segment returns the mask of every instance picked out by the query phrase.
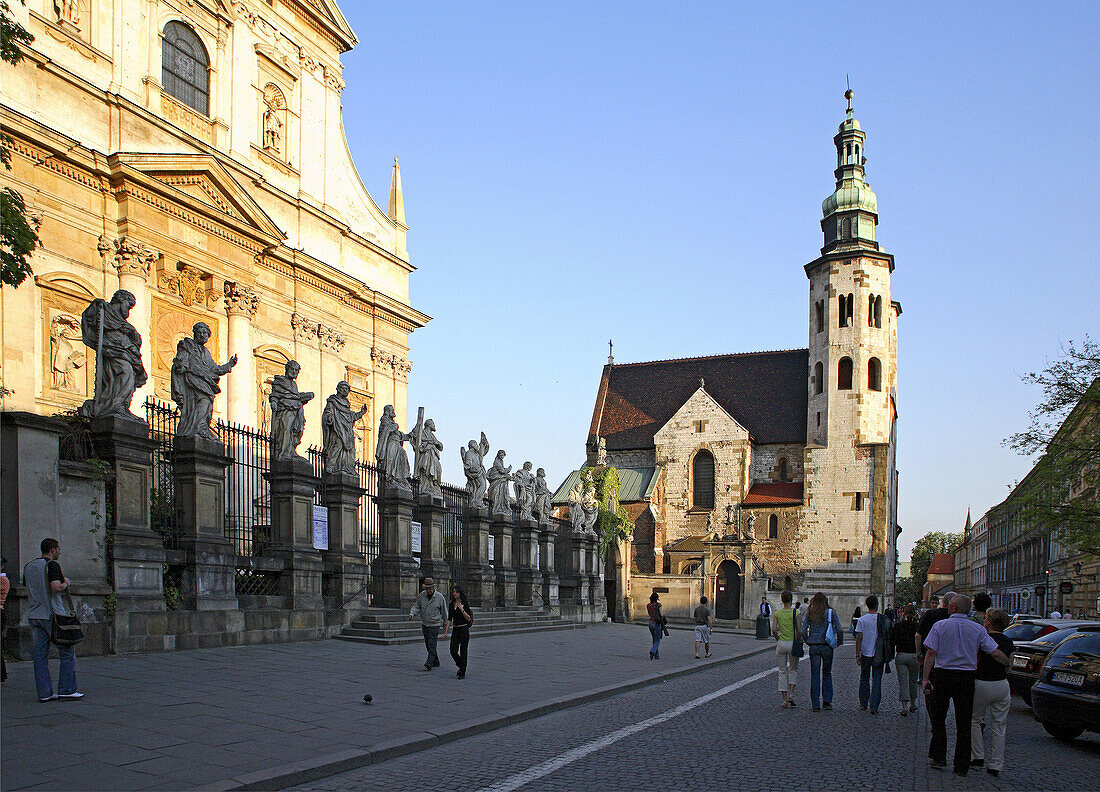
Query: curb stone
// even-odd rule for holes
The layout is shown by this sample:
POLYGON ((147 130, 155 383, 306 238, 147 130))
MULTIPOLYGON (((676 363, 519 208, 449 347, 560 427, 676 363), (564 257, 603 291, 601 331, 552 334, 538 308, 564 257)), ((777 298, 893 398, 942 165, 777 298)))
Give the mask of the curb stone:
POLYGON ((270 792, 313 781, 437 746, 459 739, 492 731, 553 712, 575 707, 696 672, 745 660, 775 650, 771 645, 723 658, 713 658, 706 662, 691 663, 659 673, 627 680, 477 718, 466 720, 396 739, 376 743, 365 749, 352 749, 244 774, 199 787, 199 792, 270 792))

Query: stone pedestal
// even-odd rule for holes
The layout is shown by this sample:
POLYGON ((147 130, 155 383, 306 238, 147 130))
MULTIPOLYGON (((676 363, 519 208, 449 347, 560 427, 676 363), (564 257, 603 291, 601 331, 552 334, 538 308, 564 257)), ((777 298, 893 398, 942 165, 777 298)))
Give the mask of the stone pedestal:
POLYGON ((495 573, 488 560, 488 541, 490 526, 487 508, 473 506, 466 508, 464 523, 464 550, 466 563, 467 597, 472 606, 484 609, 495 607, 495 573))
POLYGON ((589 537, 586 540, 586 548, 588 557, 586 566, 588 581, 588 589, 590 593, 590 603, 598 609, 605 603, 605 596, 603 586, 603 577, 601 573, 601 561, 599 555, 599 538, 589 537))
POLYGON ((516 524, 513 547, 517 579, 516 586, 517 603, 521 605, 536 605, 536 590, 541 586, 542 576, 539 567, 540 556, 538 523, 533 519, 520 519, 516 524))
POLYGON ((444 555, 443 545, 446 508, 441 497, 433 497, 427 494, 419 494, 417 502, 421 525, 420 571, 422 577, 432 577, 435 581, 437 590, 442 591, 450 602, 450 588, 451 568, 444 555))
POLYGON ((556 608, 559 604, 559 580, 555 565, 556 551, 556 532, 554 522, 544 519, 539 522, 539 531, 538 535, 542 602, 546 606, 556 608))
POLYGON ((499 515, 495 515, 490 527, 490 532, 495 541, 495 558, 493 563, 498 594, 497 601, 505 607, 513 607, 517 604, 516 591, 517 578, 513 560, 513 525, 510 520, 502 519, 499 515))
POLYGON ((272 462, 270 475, 272 498, 273 545, 272 554, 284 558, 286 565, 284 574, 283 593, 290 597, 293 609, 323 609, 322 586, 323 561, 320 552, 312 547, 312 511, 315 491, 321 481, 313 474, 311 464, 305 459, 297 459, 272 462))
POLYGON ((586 544, 586 539, 584 535, 575 533, 570 537, 571 576, 574 580, 575 602, 578 606, 590 604, 590 583, 587 571, 588 554, 586 544))
POLYGON ((419 592, 420 570, 411 552, 411 527, 414 504, 410 493, 386 488, 380 500, 382 528, 380 537, 381 543, 380 552, 373 569, 375 602, 384 607, 411 609, 419 592))
POLYGON ((235 586, 236 551, 225 535, 225 472, 230 463, 222 442, 192 437, 177 437, 174 442, 173 470, 176 502, 180 515, 183 548, 188 556, 182 585, 183 607, 189 610, 234 610, 238 608, 235 586))
POLYGON ((333 608, 357 596, 365 601, 364 587, 368 572, 363 554, 359 552, 358 543, 360 500, 366 491, 360 486, 358 476, 346 472, 326 474, 324 478, 324 503, 328 511, 328 549, 322 552, 326 569, 331 571, 334 581, 328 592, 337 602, 330 604, 333 608))

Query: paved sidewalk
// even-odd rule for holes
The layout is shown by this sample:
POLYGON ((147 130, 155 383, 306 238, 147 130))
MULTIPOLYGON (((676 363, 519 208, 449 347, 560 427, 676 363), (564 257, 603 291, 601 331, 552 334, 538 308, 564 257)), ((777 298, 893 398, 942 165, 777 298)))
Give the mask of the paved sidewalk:
POLYGON ((28 789, 103 789, 274 788, 427 747, 683 673, 772 649, 773 644, 739 635, 715 635, 710 660, 693 660, 692 634, 676 630, 663 642, 661 661, 648 660, 649 632, 635 625, 601 624, 578 630, 473 639, 468 677, 459 681, 442 644, 443 668, 424 673, 422 645, 379 647, 332 640, 301 643, 78 659, 77 670, 84 701, 41 704, 35 698, 31 662, 11 663, 0 701, 0 771, 5 791, 28 789), (52 747, 48 761, 40 754, 43 745, 52 747), (375 698, 369 707, 361 699, 366 692, 375 698))

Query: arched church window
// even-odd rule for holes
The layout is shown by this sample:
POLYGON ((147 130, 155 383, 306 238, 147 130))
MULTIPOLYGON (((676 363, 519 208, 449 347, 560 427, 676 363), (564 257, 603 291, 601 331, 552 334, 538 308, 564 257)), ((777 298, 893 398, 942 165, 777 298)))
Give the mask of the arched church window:
POLYGON ((846 310, 846 317, 845 326, 853 325, 854 305, 854 295, 850 293, 847 295, 846 310))
POLYGON ((869 295, 868 302, 867 323, 868 327, 874 327, 874 315, 875 295, 869 295))
POLYGON ((853 378, 853 363, 852 359, 848 357, 840 358, 838 365, 838 390, 851 390, 853 378))
POLYGON ((708 450, 702 449, 696 454, 692 463, 693 509, 713 509, 715 501, 715 467, 714 458, 708 450))
POLYGON ((778 481, 785 482, 789 480, 789 467, 787 457, 780 457, 778 461, 778 481))
POLYGON ((285 149, 286 131, 286 111, 287 105, 284 94, 278 86, 273 83, 268 83, 264 86, 263 95, 264 110, 261 117, 262 125, 262 144, 265 151, 281 156, 285 149))
POLYGON ((824 318, 825 308, 825 300, 820 300, 815 303, 816 319, 816 332, 820 333, 824 331, 825 317, 824 318))
POLYGON ((814 394, 821 394, 823 391, 824 379, 823 372, 824 370, 822 362, 815 363, 814 374, 814 394))
POLYGON ((181 22, 171 21, 164 27, 162 47, 162 84, 167 93, 203 115, 209 115, 209 56, 199 36, 189 27, 181 22))
POLYGON ((868 386, 869 390, 877 391, 881 391, 881 364, 878 358, 872 357, 868 362, 868 386))
POLYGON ((778 517, 775 513, 769 516, 769 520, 768 539, 778 539, 778 517))
POLYGON ((681 569, 680 574, 686 576, 698 574, 702 563, 698 561, 693 561, 691 562, 687 562, 681 569))
POLYGON ((876 296, 875 298, 873 312, 874 310, 874 325, 877 329, 882 327, 882 296, 876 296))

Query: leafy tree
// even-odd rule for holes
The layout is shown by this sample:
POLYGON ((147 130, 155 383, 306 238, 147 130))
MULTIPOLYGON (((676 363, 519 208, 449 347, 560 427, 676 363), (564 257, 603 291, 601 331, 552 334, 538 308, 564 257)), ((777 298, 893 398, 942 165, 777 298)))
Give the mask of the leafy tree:
POLYGON ((922 586, 917 586, 913 577, 905 577, 897 580, 895 586, 895 602, 900 606, 913 602, 920 602, 922 597, 922 586))
POLYGON ((1010 500, 1020 519, 1034 531, 1053 534, 1062 544, 1100 555, 1100 346, 1086 335, 1080 343, 1070 342, 1062 348, 1062 356, 1040 372, 1031 372, 1022 376, 1025 382, 1040 386, 1044 398, 1030 413, 1030 426, 1024 431, 1011 436, 1005 442, 1024 456, 1039 455, 1034 468, 1015 489, 1010 500))
MULTIPOLYGON (((934 555, 940 553, 952 554, 963 542, 963 533, 937 532, 929 532, 917 540, 912 553, 910 570, 912 574, 910 578, 917 592, 921 592, 927 580, 927 574, 934 555)), ((908 601, 919 601, 919 595, 908 601)))
MULTIPOLYGON (((0 189, 0 281, 11 286, 19 286, 31 272, 27 258, 39 243, 35 225, 27 219, 25 203, 20 193, 8 186, 0 189)), ((0 59, 15 67, 24 56, 19 44, 31 44, 35 37, 13 19, 7 0, 0 0, 0 59)), ((15 141, 9 136, 0 132, 0 160, 6 169, 11 170, 10 146, 15 141)))

